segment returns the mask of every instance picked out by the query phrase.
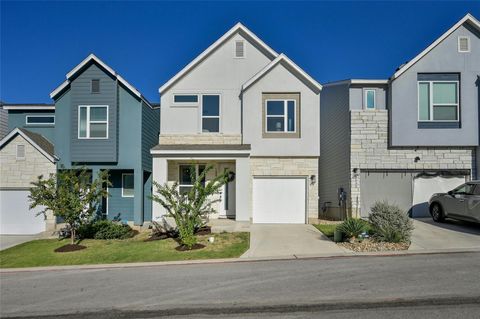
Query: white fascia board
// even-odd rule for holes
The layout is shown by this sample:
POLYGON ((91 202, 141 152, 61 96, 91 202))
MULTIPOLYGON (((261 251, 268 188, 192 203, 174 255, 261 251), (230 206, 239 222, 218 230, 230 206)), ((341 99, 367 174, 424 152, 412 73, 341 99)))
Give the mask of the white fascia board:
POLYGON ((277 57, 278 53, 271 48, 264 42, 253 33, 240 23, 238 23, 228 31, 193 60, 188 64, 179 72, 158 89, 160 94, 161 94, 174 83, 188 73, 211 53, 221 45, 229 38, 235 33, 242 31, 250 37, 261 47, 271 54, 272 56, 277 57))
POLYGON ((385 85, 389 83, 389 80, 385 79, 354 79, 350 80, 351 85, 352 84, 358 84, 375 85, 385 85))
POLYGON ((2 105, 3 109, 8 110, 55 110, 55 106, 37 105, 2 105))
POLYGON ((466 22, 469 22, 480 31, 480 23, 475 17, 470 14, 468 14, 465 16, 447 31, 413 59, 407 63, 397 71, 396 71, 392 77, 392 80, 398 77, 402 74, 422 58, 432 50, 451 34, 462 25, 466 22))
POLYGON ((74 68, 68 73, 67 72, 66 78, 69 79, 73 76, 83 67, 92 60, 96 62, 113 75, 116 75, 116 72, 107 65, 96 56, 93 53, 88 56, 74 68))
POLYGON ((282 53, 274 60, 261 70, 245 83, 242 86, 242 92, 245 91, 258 80, 266 74, 272 69, 279 63, 283 61, 287 63, 296 73, 306 80, 316 88, 320 91, 322 90, 322 85, 321 85, 285 55, 282 53))
POLYGON ((59 159, 55 156, 53 157, 47 153, 37 144, 32 140, 18 128, 16 128, 13 130, 0 141, 0 148, 7 144, 9 140, 15 136, 17 134, 21 135, 25 140, 26 140, 36 149, 48 159, 53 163, 59 159))
POLYGON ((152 150, 149 152, 153 155, 208 155, 223 154, 221 155, 229 154, 233 155, 250 154, 250 150, 152 150))

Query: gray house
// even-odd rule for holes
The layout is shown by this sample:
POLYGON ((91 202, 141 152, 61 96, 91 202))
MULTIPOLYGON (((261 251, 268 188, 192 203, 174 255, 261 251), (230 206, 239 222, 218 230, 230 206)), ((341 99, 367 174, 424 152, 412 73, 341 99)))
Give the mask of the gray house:
POLYGON ((342 219, 346 216, 368 216, 372 204, 378 200, 387 200, 400 206, 414 216, 425 216, 429 214, 427 204, 428 199, 434 192, 445 192, 470 179, 478 177, 479 157, 479 85, 480 63, 480 23, 472 15, 467 15, 412 60, 399 68, 389 80, 364 80, 354 79, 326 84, 322 92, 321 117, 320 197, 320 215, 342 219))
MULTIPOLYGON (((197 174, 210 164, 214 168, 207 180, 226 169, 235 172, 235 179, 225 186, 216 209, 218 213, 210 218, 226 218, 257 223, 305 223, 318 217, 318 159, 320 155, 319 133, 320 97, 321 86, 286 56, 276 52, 243 25, 238 23, 159 89, 161 96, 161 120, 159 142, 152 150, 154 180, 160 183, 178 182, 181 191, 191 188, 190 171, 193 162, 197 174)), ((154 203, 153 219, 161 218, 164 212, 162 207, 154 203)))

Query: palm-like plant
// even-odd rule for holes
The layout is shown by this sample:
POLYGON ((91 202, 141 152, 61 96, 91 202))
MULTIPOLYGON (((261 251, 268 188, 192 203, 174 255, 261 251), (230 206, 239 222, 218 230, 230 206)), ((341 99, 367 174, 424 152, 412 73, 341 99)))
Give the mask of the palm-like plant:
POLYGON ((353 241, 355 241, 358 236, 364 232, 367 228, 367 224, 364 220, 360 219, 353 218, 349 218, 339 225, 337 228, 340 231, 348 238, 353 241))

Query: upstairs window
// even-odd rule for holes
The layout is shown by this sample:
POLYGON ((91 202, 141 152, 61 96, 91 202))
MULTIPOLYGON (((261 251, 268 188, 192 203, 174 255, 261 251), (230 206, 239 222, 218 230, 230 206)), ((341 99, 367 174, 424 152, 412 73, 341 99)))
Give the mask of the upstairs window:
POLYGON ((198 95, 194 94, 174 94, 173 97, 173 104, 176 105, 194 106, 198 105, 199 99, 198 95))
POLYGON ((16 144, 16 160, 25 160, 26 154, 25 147, 26 146, 22 144, 18 144, 17 146, 16 144))
POLYGON ((100 106, 96 105, 94 106, 79 106, 78 117, 78 139, 108 139, 108 106, 100 106))
POLYGON ((98 79, 92 79, 91 82, 91 93, 100 93, 100 80, 98 79))
POLYGON ((243 40, 237 40, 239 41, 235 41, 235 58, 244 58, 245 56, 245 45, 243 40))
POLYGON ((458 89, 459 81, 418 81, 418 99, 419 121, 459 121, 459 98, 458 89))
POLYGON ((285 132, 292 133, 296 131, 296 100, 266 100, 266 132, 270 133, 285 132))
POLYGON ((470 38, 467 36, 461 36, 459 37, 458 38, 458 52, 463 53, 470 52, 470 38))
POLYGON ((375 97, 376 97, 374 89, 369 89, 364 91, 364 104, 366 109, 375 109, 376 106, 375 101, 375 97))
POLYGON ((26 116, 26 124, 29 125, 54 125, 55 123, 55 116, 51 115, 38 115, 34 116, 26 116))
POLYGON ((202 133, 210 133, 219 132, 220 122, 220 95, 202 95, 202 133))

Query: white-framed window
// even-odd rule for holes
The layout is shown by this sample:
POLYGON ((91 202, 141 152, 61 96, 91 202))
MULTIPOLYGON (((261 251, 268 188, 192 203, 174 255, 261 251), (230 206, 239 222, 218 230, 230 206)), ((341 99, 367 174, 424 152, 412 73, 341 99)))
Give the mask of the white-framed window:
POLYGON ((365 109, 375 109, 376 107, 376 91, 373 89, 368 89, 364 90, 364 101, 365 109))
MULTIPOLYGON (((201 173, 205 170, 206 166, 203 164, 198 164, 192 165, 186 164, 184 165, 179 165, 179 191, 181 194, 185 194, 189 192, 192 188, 193 186, 192 173, 192 169, 196 170, 195 171, 194 173, 196 178, 198 178, 201 173)), ((201 184, 205 185, 205 179, 203 179, 201 184)))
POLYGON ((174 96, 172 97, 173 101, 173 105, 180 106, 198 106, 199 104, 199 95, 197 94, 189 94, 177 93, 172 95, 174 96))
POLYGON ((55 123, 55 116, 53 115, 27 115, 26 118, 26 125, 54 125, 55 123))
POLYGON ((292 99, 268 99, 264 102, 266 103, 265 107, 266 113, 265 111, 266 131, 268 133, 277 133, 275 132, 284 133, 292 133, 296 132, 296 101, 292 99))
POLYGON ((470 52, 470 37, 466 36, 459 36, 458 39, 458 52, 462 53, 466 53, 470 52))
POLYGON ((245 42, 242 40, 236 40, 235 43, 235 58, 245 58, 245 42))
POLYGON ((215 133, 220 131, 220 95, 216 94, 203 94, 202 97, 201 123, 201 133, 215 133))
POLYGON ((97 94, 100 93, 100 79, 92 79, 91 82, 91 93, 97 94))
POLYGON ((108 139, 108 105, 80 105, 78 109, 78 139, 108 139))
POLYGON ((134 174, 132 173, 122 173, 122 197, 134 197, 134 174))
POLYGON ((25 145, 21 144, 17 144, 16 147, 16 160, 25 160, 26 156, 26 152, 25 145))
POLYGON ((459 94, 458 90, 459 86, 459 81, 418 81, 418 121, 430 121, 455 122, 459 121, 459 94))

